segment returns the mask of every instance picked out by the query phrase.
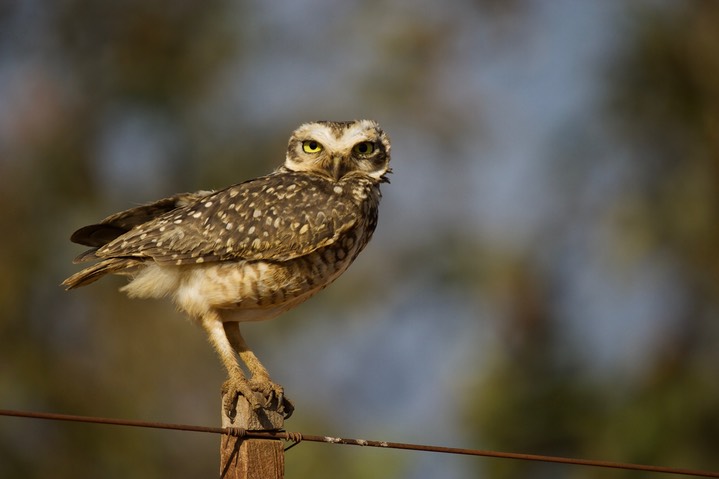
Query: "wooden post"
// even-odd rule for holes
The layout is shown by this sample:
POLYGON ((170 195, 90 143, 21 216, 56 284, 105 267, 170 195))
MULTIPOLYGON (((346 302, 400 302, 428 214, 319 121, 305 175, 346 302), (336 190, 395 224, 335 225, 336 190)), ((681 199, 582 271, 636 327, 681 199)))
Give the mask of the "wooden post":
MULTIPOLYGON (((230 436, 222 436, 220 450, 220 474, 222 479, 282 479, 284 475, 284 448, 281 440, 254 439, 230 436)), ((283 416, 274 410, 266 409, 253 410, 246 399, 239 395, 236 406, 236 414, 233 421, 226 415, 222 406, 222 427, 237 427, 248 431, 253 430, 269 430, 282 429, 284 420, 283 416)))

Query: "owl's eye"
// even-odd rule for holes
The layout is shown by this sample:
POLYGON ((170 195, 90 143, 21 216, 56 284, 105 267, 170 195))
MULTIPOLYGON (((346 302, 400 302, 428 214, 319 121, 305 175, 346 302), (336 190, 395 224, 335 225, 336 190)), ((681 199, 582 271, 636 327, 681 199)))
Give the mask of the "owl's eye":
POLYGON ((353 147, 353 152, 360 155, 368 155, 374 152, 375 148, 374 144, 372 142, 366 141, 365 142, 361 142, 357 144, 353 147))
POLYGON ((302 148, 305 153, 316 153, 320 152, 323 148, 321 144, 316 141, 312 140, 305 140, 302 144, 302 148))

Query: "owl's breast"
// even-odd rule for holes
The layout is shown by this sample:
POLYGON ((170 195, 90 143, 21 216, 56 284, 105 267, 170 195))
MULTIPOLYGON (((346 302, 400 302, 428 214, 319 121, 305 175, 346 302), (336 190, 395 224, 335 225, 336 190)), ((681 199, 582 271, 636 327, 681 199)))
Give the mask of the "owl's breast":
POLYGON ((195 266, 186 270, 174 295, 175 302, 192 316, 199 316, 209 309, 223 310, 223 317, 228 321, 253 321, 270 319, 300 304, 330 284, 346 270, 369 239, 369 233, 357 230, 345 234, 334 243, 311 253, 291 260, 283 261, 266 260, 213 263, 195 266))

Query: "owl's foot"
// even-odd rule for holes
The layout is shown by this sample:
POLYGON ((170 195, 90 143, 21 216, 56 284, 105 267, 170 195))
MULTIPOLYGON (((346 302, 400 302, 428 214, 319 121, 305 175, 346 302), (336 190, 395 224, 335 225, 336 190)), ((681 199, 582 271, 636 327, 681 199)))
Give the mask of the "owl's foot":
POLYGON ((234 419, 236 412, 236 403, 239 396, 244 396, 254 409, 258 409, 260 405, 251 388, 248 380, 243 375, 232 376, 222 384, 223 409, 225 413, 229 418, 234 419))
POLYGON ((276 411, 281 414, 286 419, 290 417, 294 410, 292 403, 285 397, 283 387, 273 382, 268 378, 260 378, 254 377, 250 380, 238 375, 229 378, 222 386, 222 392, 224 399, 223 408, 228 417, 234 418, 236 412, 235 405, 239 396, 243 396, 255 410, 262 409, 267 409, 276 411))
POLYGON ((255 397, 259 396, 262 398, 260 407, 277 411, 278 413, 282 414, 285 419, 288 419, 292 414, 294 410, 293 404, 285 397, 283 387, 269 379, 269 377, 258 377, 256 374, 249 382, 252 390, 256 393, 255 397))

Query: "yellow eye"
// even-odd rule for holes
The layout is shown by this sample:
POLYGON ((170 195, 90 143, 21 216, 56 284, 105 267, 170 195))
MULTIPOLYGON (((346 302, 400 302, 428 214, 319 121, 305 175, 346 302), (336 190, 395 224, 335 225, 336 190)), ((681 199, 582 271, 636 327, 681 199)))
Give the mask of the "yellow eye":
POLYGON ((370 154, 374 152, 375 148, 374 143, 367 141, 356 144, 353 148, 353 152, 357 154, 365 156, 370 154))
POLYGON ((302 142, 302 148, 305 153, 316 153, 320 152, 323 148, 321 144, 316 141, 312 140, 307 140, 302 142))

